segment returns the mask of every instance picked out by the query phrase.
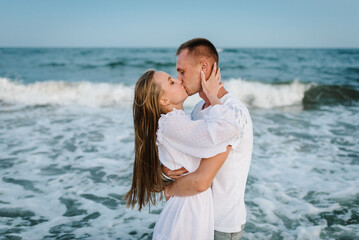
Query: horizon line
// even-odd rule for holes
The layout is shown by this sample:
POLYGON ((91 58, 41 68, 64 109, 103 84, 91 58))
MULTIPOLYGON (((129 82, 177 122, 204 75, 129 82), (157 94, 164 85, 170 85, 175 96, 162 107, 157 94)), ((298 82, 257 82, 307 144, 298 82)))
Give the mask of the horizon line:
MULTIPOLYGON (((215 48, 220 49, 229 49, 234 48, 241 49, 239 48, 246 49, 251 49, 256 48, 269 49, 359 49, 359 46, 305 46, 228 46, 224 47, 220 46, 215 48)), ((1 46, 0 44, 0 48, 178 48, 178 46, 1 46)))

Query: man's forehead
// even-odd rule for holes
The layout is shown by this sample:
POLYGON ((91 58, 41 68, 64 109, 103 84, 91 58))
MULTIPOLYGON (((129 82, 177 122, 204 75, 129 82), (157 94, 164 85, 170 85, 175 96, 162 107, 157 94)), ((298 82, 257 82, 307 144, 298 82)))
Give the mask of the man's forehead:
POLYGON ((181 56, 177 56, 176 68, 179 69, 183 69, 184 67, 185 62, 181 56))
POLYGON ((185 67, 186 64, 189 64, 193 62, 194 61, 194 57, 190 54, 189 55, 188 49, 186 49, 182 51, 181 52, 177 57, 177 68, 181 68, 185 67))
POLYGON ((177 57, 177 64, 181 64, 183 61, 184 60, 185 60, 187 54, 188 53, 184 52, 188 50, 185 50, 181 51, 181 52, 177 57))

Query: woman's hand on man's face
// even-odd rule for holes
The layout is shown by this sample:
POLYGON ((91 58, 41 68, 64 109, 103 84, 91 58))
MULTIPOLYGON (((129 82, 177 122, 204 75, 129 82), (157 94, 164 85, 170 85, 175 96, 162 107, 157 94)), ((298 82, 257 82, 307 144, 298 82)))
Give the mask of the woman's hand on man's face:
POLYGON ((221 83, 221 79, 220 68, 217 68, 217 64, 215 62, 210 76, 207 81, 205 78, 205 75, 203 71, 201 71, 201 80, 202 88, 208 99, 213 98, 217 98, 218 91, 223 87, 224 83, 221 83))

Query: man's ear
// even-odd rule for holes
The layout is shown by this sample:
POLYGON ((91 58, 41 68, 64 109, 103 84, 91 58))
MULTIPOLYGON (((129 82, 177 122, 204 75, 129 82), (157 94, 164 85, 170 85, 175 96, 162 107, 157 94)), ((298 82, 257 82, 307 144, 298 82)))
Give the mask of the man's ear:
POLYGON ((206 74, 210 72, 209 66, 210 67, 207 61, 203 60, 200 61, 201 69, 205 74, 206 74))

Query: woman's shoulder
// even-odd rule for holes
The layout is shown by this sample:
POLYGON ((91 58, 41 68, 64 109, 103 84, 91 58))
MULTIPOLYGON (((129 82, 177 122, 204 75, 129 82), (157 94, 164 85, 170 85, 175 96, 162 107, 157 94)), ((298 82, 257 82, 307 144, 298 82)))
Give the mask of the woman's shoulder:
POLYGON ((183 110, 174 108, 173 109, 172 111, 165 114, 161 114, 161 116, 159 120, 159 123, 166 123, 167 121, 171 121, 175 119, 188 118, 189 116, 185 114, 185 112, 183 110))
POLYGON ((158 123, 157 138, 158 136, 163 134, 163 130, 172 128, 174 126, 178 125, 178 123, 182 123, 184 119, 190 119, 190 116, 185 114, 186 113, 182 110, 176 109, 174 107, 173 111, 169 112, 165 114, 161 114, 161 116, 158 123))

